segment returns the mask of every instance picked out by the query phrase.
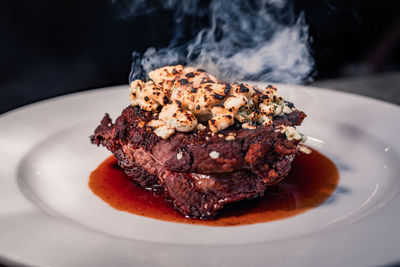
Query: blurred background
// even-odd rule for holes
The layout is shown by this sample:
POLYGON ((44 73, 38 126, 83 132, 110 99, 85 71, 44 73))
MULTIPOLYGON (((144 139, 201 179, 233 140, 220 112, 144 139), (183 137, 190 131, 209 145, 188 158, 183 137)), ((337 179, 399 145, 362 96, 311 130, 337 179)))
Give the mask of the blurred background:
MULTIPOLYGON (((68 93, 113 85, 127 84, 132 62, 132 53, 136 51, 139 58, 150 47, 157 49, 179 45, 195 39, 201 31, 213 25, 212 15, 208 8, 213 1, 192 1, 198 8, 194 10, 189 1, 181 1, 189 4, 184 9, 175 7, 177 1, 148 1, 108 0, 86 1, 38 1, 2 0, 0 6, 0 113, 43 99, 68 93)), ((397 1, 333 0, 295 0, 290 7, 296 18, 302 13, 308 28, 309 53, 312 60, 307 70, 300 79, 288 81, 330 88, 367 95, 395 103, 400 103, 400 14, 397 1)), ((270 77, 271 76, 248 76, 251 78, 270 77)), ((229 10, 229 1, 225 1, 226 9, 229 10)))

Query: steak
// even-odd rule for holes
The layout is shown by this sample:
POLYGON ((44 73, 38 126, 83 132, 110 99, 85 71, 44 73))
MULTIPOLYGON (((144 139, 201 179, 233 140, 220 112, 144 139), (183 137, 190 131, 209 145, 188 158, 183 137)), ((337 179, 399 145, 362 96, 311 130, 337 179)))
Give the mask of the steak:
POLYGON ((236 201, 263 195, 266 189, 282 180, 289 172, 291 163, 295 156, 299 140, 288 140, 284 133, 278 130, 277 125, 284 125, 289 126, 300 125, 306 115, 302 112, 297 110, 285 115, 275 117, 272 125, 260 125, 253 129, 245 129, 238 125, 234 125, 216 134, 212 133, 208 127, 204 130, 196 130, 190 133, 178 132, 167 139, 163 139, 155 134, 152 127, 147 126, 148 122, 157 118, 157 114, 129 105, 113 123, 107 113, 91 137, 92 144, 104 146, 113 153, 121 167, 130 178, 144 187, 155 190, 163 190, 165 194, 174 204, 176 208, 186 216, 205 218, 214 217, 225 204, 236 201))

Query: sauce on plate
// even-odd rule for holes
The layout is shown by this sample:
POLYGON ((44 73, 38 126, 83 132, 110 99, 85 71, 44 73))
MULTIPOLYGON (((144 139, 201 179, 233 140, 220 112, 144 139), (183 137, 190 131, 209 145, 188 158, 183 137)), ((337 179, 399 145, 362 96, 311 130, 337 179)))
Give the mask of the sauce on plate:
POLYGON ((114 156, 110 156, 91 173, 89 181, 89 186, 92 191, 103 200, 116 209, 139 215, 172 222, 216 226, 225 226, 242 225, 273 221, 290 217, 303 213, 322 204, 334 192, 339 180, 339 172, 333 162, 315 150, 310 154, 300 153, 292 163, 292 168, 288 176, 280 183, 268 189, 263 197, 245 200, 230 204, 220 211, 218 217, 213 220, 206 220, 187 218, 173 208, 173 204, 165 199, 162 193, 146 190, 129 179, 118 165, 114 156))

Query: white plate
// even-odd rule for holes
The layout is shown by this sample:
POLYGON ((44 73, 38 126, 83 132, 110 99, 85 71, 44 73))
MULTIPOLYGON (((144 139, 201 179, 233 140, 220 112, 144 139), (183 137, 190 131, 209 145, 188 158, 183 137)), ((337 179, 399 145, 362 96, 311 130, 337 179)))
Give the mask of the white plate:
POLYGON ((128 103, 127 86, 119 86, 59 97, 24 107, 0 116, 0 243, 0 258, 19 263, 38 266, 225 266, 365 266, 396 263, 400 261, 399 247, 400 243, 400 199, 396 197, 400 189, 400 149, 399 128, 400 107, 367 98, 323 89, 288 86, 278 87, 285 96, 309 115, 300 130, 311 136, 309 144, 331 158, 339 168, 341 177, 337 190, 324 204, 303 214, 287 219, 266 223, 232 227, 214 227, 182 224, 160 221, 115 210, 92 193, 87 185, 89 173, 110 154, 107 150, 90 145, 88 138, 105 112, 109 112, 114 119, 128 103))

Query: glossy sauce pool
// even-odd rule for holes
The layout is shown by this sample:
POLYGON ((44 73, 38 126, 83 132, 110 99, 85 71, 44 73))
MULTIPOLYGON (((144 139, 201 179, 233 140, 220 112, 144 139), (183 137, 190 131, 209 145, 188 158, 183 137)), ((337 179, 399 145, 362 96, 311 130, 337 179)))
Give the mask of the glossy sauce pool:
POLYGON ((167 221, 215 226, 227 226, 251 224, 282 219, 303 213, 322 204, 335 190, 339 180, 339 173, 333 162, 319 152, 312 150, 311 154, 300 153, 292 163, 292 168, 288 176, 283 181, 267 190, 263 197, 242 201, 225 206, 216 219, 212 220, 188 219, 174 209, 172 204, 166 200, 162 194, 144 189, 130 180, 118 165, 116 160, 112 155, 99 165, 90 175, 89 186, 92 191, 111 206, 119 210, 139 215, 167 221))

